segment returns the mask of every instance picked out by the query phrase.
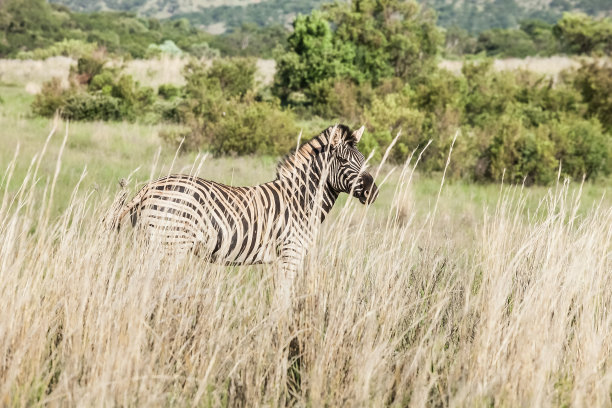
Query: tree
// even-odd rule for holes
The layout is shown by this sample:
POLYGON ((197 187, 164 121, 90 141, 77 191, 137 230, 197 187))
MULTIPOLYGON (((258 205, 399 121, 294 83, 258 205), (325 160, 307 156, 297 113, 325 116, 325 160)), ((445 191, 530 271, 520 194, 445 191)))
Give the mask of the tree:
POLYGON ((353 62, 355 55, 354 47, 350 44, 343 43, 335 39, 329 22, 321 12, 315 10, 310 16, 298 16, 293 24, 294 31, 288 38, 289 52, 281 54, 277 59, 277 72, 275 78, 275 92, 283 99, 287 99, 291 92, 300 91, 308 91, 311 86, 329 78, 349 77, 359 79, 359 74, 355 69, 353 62))
POLYGON ((277 74, 275 80, 275 93, 286 100, 291 92, 301 92, 312 97, 320 94, 321 85, 330 86, 337 80, 350 80, 358 84, 368 83, 376 87, 386 78, 397 77, 409 81, 436 65, 434 59, 442 42, 442 35, 435 24, 435 14, 422 8, 414 1, 390 0, 356 0, 350 3, 335 3, 324 8, 323 12, 315 11, 310 16, 299 16, 294 23, 294 32, 288 37, 288 52, 277 58, 277 74))
POLYGON ((561 42, 564 50, 570 53, 588 54, 594 52, 603 52, 608 54, 612 53, 612 20, 608 19, 594 19, 582 13, 565 13, 562 19, 557 22, 553 29, 554 34, 561 42))

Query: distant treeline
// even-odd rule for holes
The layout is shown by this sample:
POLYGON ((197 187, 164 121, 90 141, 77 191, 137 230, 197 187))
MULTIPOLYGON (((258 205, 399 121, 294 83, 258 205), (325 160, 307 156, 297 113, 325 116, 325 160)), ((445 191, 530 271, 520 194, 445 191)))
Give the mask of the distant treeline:
POLYGON ((470 35, 466 30, 456 27, 452 27, 446 30, 445 52, 447 56, 456 56, 482 53, 488 56, 506 57, 548 56, 556 54, 590 54, 595 53, 604 55, 612 53, 612 19, 595 19, 584 14, 575 14, 567 13, 555 24, 549 24, 541 20, 525 20, 520 23, 520 27, 515 29, 505 29, 497 28, 486 30, 475 36, 470 35))
MULTIPOLYGON (((209 56, 212 50, 227 56, 251 56, 271 57, 273 48, 284 42, 288 34, 286 29, 275 24, 264 28, 252 25, 246 25, 223 35, 212 35, 194 26, 187 19, 163 20, 141 17, 129 12, 105 12, 83 13, 73 12, 65 6, 49 3, 45 0, 7 0, 0 2, 0 58, 18 57, 19 53, 55 47, 60 53, 74 51, 78 54, 79 50, 74 50, 74 44, 95 44, 106 48, 108 52, 139 58, 147 57, 156 52, 156 46, 171 42, 178 47, 179 51, 196 56, 209 56), (68 41, 73 44, 73 48, 60 45, 68 41)), ((38 55, 48 55, 40 51, 38 55)))
MULTIPOLYGON (((299 14, 309 14, 313 10, 321 7, 322 3, 334 3, 330 0, 264 0, 243 6, 230 2, 233 6, 224 5, 223 1, 214 1, 215 7, 205 7, 214 2, 199 0, 193 2, 169 0, 49 0, 54 3, 64 4, 77 11, 97 11, 102 10, 129 11, 143 13, 147 16, 170 13, 171 18, 187 17, 193 24, 204 24, 221 23, 231 30, 241 27, 244 23, 264 26, 285 21, 299 14), (193 3, 203 8, 194 12, 193 3)), ((559 20, 565 12, 581 12, 594 16, 612 15, 610 0, 564 0, 542 1, 510 0, 481 0, 477 1, 451 0, 419 0, 420 5, 436 10, 438 25, 445 28, 459 27, 476 36, 483 31, 495 28, 517 28, 522 21, 536 19, 552 24, 559 20)), ((348 0, 336 0, 340 2, 348 2, 348 0)))
MULTIPOLYGON (((306 12, 324 0, 314 0, 298 8, 297 1, 274 0, 242 7, 213 8, 206 13, 199 13, 169 20, 160 20, 138 16, 129 12, 102 12, 84 13, 74 12, 61 5, 48 3, 44 0, 6 0, 0 3, 0 58, 18 57, 41 58, 55 54, 83 55, 82 43, 105 47, 108 52, 139 58, 148 57, 160 52, 185 53, 198 57, 231 56, 250 56, 272 58, 276 49, 286 48, 290 30, 280 24, 269 24, 289 9, 306 12), (220 35, 212 35, 196 27, 200 24, 207 25, 220 20, 230 22, 228 32, 220 35), (252 23, 244 23, 241 13, 247 13, 254 19, 252 23), (266 25, 254 17, 259 15, 267 21, 266 25)), ((612 50, 612 19, 596 19, 583 14, 566 14, 553 25, 541 20, 523 20, 518 28, 485 30, 476 36, 461 28, 438 29, 447 39, 441 45, 441 53, 450 58, 476 54, 500 57, 546 56, 556 54, 609 54, 612 50)), ((324 10, 335 6, 323 5, 324 10)), ((360 7, 361 2, 357 1, 354 6, 360 7)))

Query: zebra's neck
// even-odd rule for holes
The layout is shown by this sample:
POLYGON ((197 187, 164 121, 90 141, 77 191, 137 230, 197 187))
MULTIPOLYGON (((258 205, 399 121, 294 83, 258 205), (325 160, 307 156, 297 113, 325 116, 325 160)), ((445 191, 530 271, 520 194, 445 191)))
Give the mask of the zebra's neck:
POLYGON ((324 132, 300 146, 297 150, 284 158, 277 168, 277 179, 282 185, 289 204, 296 211, 302 214, 302 220, 320 218, 321 222, 331 210, 339 194, 331 186, 328 181, 330 158, 330 145, 328 133, 324 132))
POLYGON ((324 172, 315 166, 308 166, 307 170, 300 169, 296 169, 293 173, 291 177, 279 177, 276 181, 281 187, 288 205, 297 213, 301 214, 301 218, 305 220, 314 220, 318 219, 322 222, 333 207, 339 195, 330 185, 324 172))

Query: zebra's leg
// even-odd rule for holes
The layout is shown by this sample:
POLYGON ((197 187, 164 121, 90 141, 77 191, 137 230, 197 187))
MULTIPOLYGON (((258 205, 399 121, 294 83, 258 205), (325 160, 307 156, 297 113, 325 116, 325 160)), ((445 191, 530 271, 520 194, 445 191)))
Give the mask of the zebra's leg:
POLYGON ((283 310, 289 310, 291 307, 291 303, 296 276, 298 271, 302 266, 306 251, 303 245, 295 242, 289 242, 282 247, 280 253, 280 260, 279 275, 277 279, 276 292, 276 304, 283 310))

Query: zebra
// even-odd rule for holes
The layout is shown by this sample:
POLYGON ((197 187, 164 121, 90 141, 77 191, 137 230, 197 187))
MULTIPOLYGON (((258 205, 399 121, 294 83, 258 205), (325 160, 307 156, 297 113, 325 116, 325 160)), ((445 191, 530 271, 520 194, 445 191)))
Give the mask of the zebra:
POLYGON ((277 165, 276 180, 250 187, 232 187, 191 175, 179 174, 170 175, 148 183, 118 212, 117 228, 129 214, 132 224, 146 230, 148 238, 154 238, 177 251, 190 251, 215 263, 238 265, 270 263, 280 259, 281 269, 287 282, 292 282, 309 248, 313 245, 317 227, 326 217, 341 193, 350 193, 364 205, 376 201, 378 189, 371 174, 364 170, 365 157, 356 147, 364 132, 364 126, 355 131, 344 125, 335 125, 328 128, 284 157, 277 165))

